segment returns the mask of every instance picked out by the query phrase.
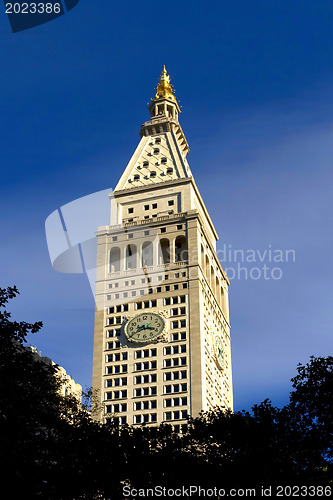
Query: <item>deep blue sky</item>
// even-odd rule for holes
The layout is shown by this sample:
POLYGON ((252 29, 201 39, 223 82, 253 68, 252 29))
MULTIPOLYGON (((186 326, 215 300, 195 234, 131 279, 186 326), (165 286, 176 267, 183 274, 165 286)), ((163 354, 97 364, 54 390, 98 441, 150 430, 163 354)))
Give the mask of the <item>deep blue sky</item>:
MULTIPOLYGON (((17 285, 22 295, 10 305, 16 319, 44 321, 44 330, 28 340, 61 365, 83 386, 91 385, 94 301, 85 275, 60 274, 52 270, 46 244, 44 226, 46 217, 57 208, 77 198, 115 185, 138 143, 140 125, 148 118, 147 103, 153 95, 162 66, 166 65, 182 107, 181 123, 191 149, 188 159, 194 176, 220 237, 219 248, 264 250, 268 249, 295 250, 297 261, 281 264, 282 280, 231 280, 230 301, 235 410, 246 409, 268 397, 277 405, 286 404, 298 361, 306 363, 311 355, 332 354, 332 258, 333 52, 333 6, 331 1, 293 1, 179 2, 82 0, 71 12, 45 25, 12 35, 6 14, 0 13, 1 67, 1 286, 17 285)), ((277 265, 264 261, 269 268, 277 265)))

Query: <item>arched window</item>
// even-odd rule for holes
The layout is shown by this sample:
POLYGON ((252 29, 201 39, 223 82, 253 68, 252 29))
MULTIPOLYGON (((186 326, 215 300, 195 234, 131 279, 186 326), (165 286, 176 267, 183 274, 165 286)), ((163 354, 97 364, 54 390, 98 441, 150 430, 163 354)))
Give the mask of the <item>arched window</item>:
POLYGON ((210 276, 210 282, 211 288, 214 293, 215 290, 215 274, 214 269, 211 265, 210 276))
POLYGON ((148 241, 148 242, 143 243, 142 248, 142 266, 152 266, 153 264, 153 243, 148 241))
POLYGON ((132 244, 131 245, 127 245, 126 250, 126 269, 136 269, 137 265, 137 249, 136 245, 132 244))
POLYGON ((164 238, 160 240, 160 247, 159 264, 165 264, 170 262, 170 251, 171 253, 170 243, 168 239, 164 238))
POLYGON ((204 250, 203 245, 201 245, 201 266, 203 271, 204 271, 205 265, 205 261, 204 250))
POLYGON ((216 288, 215 286, 216 294, 216 299, 219 304, 220 304, 220 286, 218 277, 216 277, 216 288))
POLYGON ((220 289, 220 304, 223 311, 224 311, 225 303, 225 292, 223 286, 221 286, 220 289))
POLYGON ((185 236, 178 236, 175 241, 175 261, 186 261, 188 260, 188 256, 187 241, 185 236))
POLYGON ((205 272, 207 281, 209 284, 210 276, 210 268, 209 259, 207 255, 206 254, 205 265, 205 272))
POLYGON ((116 272, 120 271, 120 248, 118 247, 113 247, 110 252, 109 272, 116 272))

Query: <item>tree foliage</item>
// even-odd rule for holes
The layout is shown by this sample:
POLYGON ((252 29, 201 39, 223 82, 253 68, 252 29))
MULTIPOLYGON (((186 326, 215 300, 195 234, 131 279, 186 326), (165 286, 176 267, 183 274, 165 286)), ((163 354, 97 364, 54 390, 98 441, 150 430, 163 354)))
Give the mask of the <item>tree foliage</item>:
MULTIPOLYGON (((122 488, 126 484, 136 488, 153 487, 157 485, 173 488, 197 485, 202 487, 245 488, 275 485, 332 484, 332 461, 333 357, 311 357, 309 363, 297 366, 297 374, 292 380, 292 390, 289 404, 280 409, 273 407, 269 400, 253 406, 252 412, 232 412, 216 408, 191 419, 181 434, 173 432, 170 425, 132 427, 127 425, 119 427, 116 420, 104 425, 91 420, 89 411, 79 406, 75 398, 61 396, 59 389, 62 382, 57 373, 57 367, 44 364, 23 346, 29 333, 37 333, 43 324, 11 321, 11 315, 3 308, 19 293, 15 287, 0 290, 0 449, 1 471, 10 492, 10 498, 81 499, 123 499, 122 488)), ((94 404, 91 390, 86 396, 94 404)))

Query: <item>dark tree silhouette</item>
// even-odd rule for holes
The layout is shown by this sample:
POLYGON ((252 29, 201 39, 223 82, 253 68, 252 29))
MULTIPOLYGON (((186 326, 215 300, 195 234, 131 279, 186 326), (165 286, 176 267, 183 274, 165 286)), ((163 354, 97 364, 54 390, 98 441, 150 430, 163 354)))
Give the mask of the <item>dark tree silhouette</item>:
MULTIPOLYGON (((61 396, 59 389, 62 382, 57 373, 57 367, 48 365, 38 360, 24 346, 28 333, 38 333, 43 324, 39 322, 33 324, 13 321, 4 307, 19 293, 15 286, 0 290, 0 461, 2 477, 2 493, 8 488, 7 498, 36 498, 64 500, 83 499, 123 499, 123 485, 139 489, 152 487, 179 488, 193 486, 209 488, 258 488, 277 485, 332 485, 333 472, 332 463, 333 357, 311 357, 309 363, 297 366, 297 374, 292 380, 290 403, 281 409, 273 407, 269 399, 253 407, 251 412, 232 412, 217 408, 189 420, 186 429, 180 434, 173 432, 171 426, 164 424, 154 427, 144 426, 119 426, 115 417, 110 424, 103 425, 92 420, 88 411, 80 406, 75 398, 61 396)), ((91 390, 87 395, 93 403, 91 390)))

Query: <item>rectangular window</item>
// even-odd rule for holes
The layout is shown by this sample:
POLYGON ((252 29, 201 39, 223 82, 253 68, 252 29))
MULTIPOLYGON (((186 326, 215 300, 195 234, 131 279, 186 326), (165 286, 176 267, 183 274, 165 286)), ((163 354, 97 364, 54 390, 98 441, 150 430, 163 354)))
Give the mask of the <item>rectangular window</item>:
POLYGON ((131 206, 131 208, 128 208, 128 212, 129 214, 134 212, 134 210, 131 206))
POLYGON ((155 204, 152 204, 152 209, 157 209, 157 203, 153 203, 155 204))
POLYGON ((144 210, 149 210, 149 205, 144 205, 144 210))

